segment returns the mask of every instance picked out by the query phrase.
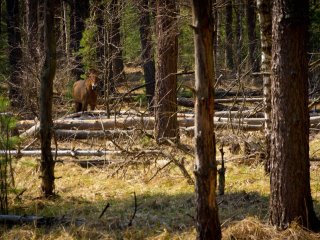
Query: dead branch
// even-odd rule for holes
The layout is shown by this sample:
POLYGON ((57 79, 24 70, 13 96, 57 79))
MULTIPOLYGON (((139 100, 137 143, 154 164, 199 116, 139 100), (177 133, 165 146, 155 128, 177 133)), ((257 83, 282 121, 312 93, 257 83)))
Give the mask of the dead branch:
POLYGON ((128 227, 132 226, 132 223, 134 218, 136 214, 138 205, 137 204, 137 199, 136 194, 137 193, 133 192, 134 196, 134 210, 133 215, 132 215, 128 224, 128 227))
POLYGON ((108 202, 105 207, 101 213, 99 217, 99 219, 103 216, 106 211, 110 206, 110 203, 108 202))

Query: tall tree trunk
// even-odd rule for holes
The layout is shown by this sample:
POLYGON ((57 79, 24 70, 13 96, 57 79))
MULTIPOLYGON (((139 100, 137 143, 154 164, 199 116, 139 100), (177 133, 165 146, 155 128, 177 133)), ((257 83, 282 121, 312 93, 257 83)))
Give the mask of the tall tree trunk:
POLYGON ((256 7, 255 0, 247 0, 246 10, 247 16, 247 29, 249 46, 248 47, 248 56, 249 68, 250 68, 252 72, 258 72, 260 68, 259 63, 259 61, 255 58, 257 46, 256 25, 256 7))
POLYGON ((137 5, 139 13, 139 19, 140 29, 139 27, 142 53, 141 56, 143 65, 145 81, 146 85, 146 93, 149 107, 152 106, 154 96, 155 88, 155 66, 153 52, 152 32, 149 13, 150 9, 148 4, 150 0, 140 0, 137 5))
POLYGON ((95 8, 94 13, 96 16, 95 22, 97 27, 96 39, 97 45, 97 65, 98 71, 101 75, 103 81, 99 81, 99 85, 98 88, 101 95, 104 95, 104 90, 105 86, 104 85, 107 73, 105 64, 106 56, 106 27, 104 15, 105 13, 105 7, 104 9, 105 4, 100 0, 95 0, 94 2, 94 6, 95 8))
POLYGON ((232 1, 230 0, 226 0, 226 7, 225 5, 226 11, 226 20, 225 24, 226 44, 226 66, 228 69, 233 71, 234 69, 233 50, 233 31, 232 27, 233 17, 233 12, 232 1))
POLYGON ((270 185, 271 189, 270 200, 270 223, 281 229, 287 228, 292 221, 297 221, 306 228, 311 229, 319 228, 320 224, 314 212, 310 186, 309 137, 308 85, 307 39, 308 33, 308 1, 299 1, 285 0, 283 1, 274 1, 273 10, 273 17, 272 34, 273 38, 272 47, 272 69, 273 73, 272 78, 272 119, 271 170, 271 178, 270 185))
POLYGON ((195 53, 195 144, 195 169, 194 171, 196 179, 195 189, 196 191, 196 217, 197 239, 221 239, 221 231, 218 213, 218 208, 216 200, 217 170, 215 141, 213 117, 214 113, 214 96, 213 92, 214 84, 214 79, 213 40, 214 20, 212 16, 212 2, 208 0, 201 1, 193 0, 193 19, 194 31, 195 53))
POLYGON ((109 9, 111 20, 110 18, 109 41, 110 39, 109 49, 111 56, 112 65, 113 77, 113 81, 116 83, 120 83, 124 82, 125 78, 124 71, 124 65, 122 55, 121 32, 120 33, 121 15, 121 0, 111 0, 109 7, 109 9))
POLYGON ((236 55, 235 56, 236 68, 238 76, 239 78, 240 76, 242 59, 242 55, 243 37, 242 21, 243 13, 243 0, 239 0, 238 2, 237 0, 237 7, 235 8, 236 18, 236 40, 234 46, 236 47, 234 47, 236 55))
POLYGON ((177 75, 176 77, 177 69, 178 39, 177 24, 177 17, 176 0, 162 0, 164 1, 157 0, 157 17, 156 21, 157 49, 156 75, 155 98, 155 136, 158 143, 161 143, 164 139, 168 138, 176 142, 179 142, 179 129, 177 119, 177 75))
POLYGON ((80 42, 82 38, 82 35, 85 28, 85 21, 89 16, 89 0, 73 0, 71 1, 70 10, 70 48, 73 52, 75 55, 75 67, 73 70, 73 74, 75 75, 76 79, 80 79, 80 75, 84 73, 83 66, 81 62, 81 58, 78 52, 80 48, 80 42))
POLYGON ((17 107, 22 107, 22 91, 21 86, 22 82, 21 71, 21 62, 22 58, 21 41, 20 25, 19 4, 19 0, 6 0, 8 19, 7 17, 8 38, 9 50, 10 48, 9 57, 9 61, 11 69, 11 73, 9 83, 9 97, 12 106, 17 107))
POLYGON ((37 49, 38 45, 38 17, 37 15, 38 11, 37 12, 38 6, 38 0, 27 0, 26 6, 27 24, 27 37, 28 55, 29 53, 31 59, 35 62, 36 66, 39 61, 39 49, 37 49))
POLYGON ((265 165, 265 170, 267 173, 270 172, 270 152, 271 146, 270 144, 271 138, 271 86, 270 74, 271 70, 271 59, 272 37, 272 24, 271 9, 272 5, 271 1, 267 0, 257 0, 257 6, 260 25, 261 47, 261 70, 263 78, 263 90, 265 110, 265 152, 266 156, 265 165))
POLYGON ((44 38, 45 60, 42 68, 41 75, 40 98, 40 128, 41 150, 41 179, 42 177, 41 189, 45 197, 48 197, 54 194, 54 167, 55 163, 52 156, 51 149, 51 143, 53 123, 52 118, 52 107, 53 85, 53 81, 55 76, 56 66, 56 42, 55 35, 54 18, 55 0, 45 0, 44 3, 45 10, 44 21, 44 38))

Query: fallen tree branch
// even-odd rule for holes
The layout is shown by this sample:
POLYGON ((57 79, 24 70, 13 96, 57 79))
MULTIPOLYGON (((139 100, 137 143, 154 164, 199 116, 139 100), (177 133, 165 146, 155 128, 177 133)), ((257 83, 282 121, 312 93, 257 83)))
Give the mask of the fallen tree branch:
POLYGON ((65 216, 59 217, 49 217, 31 216, 33 215, 28 216, 10 215, 0 215, 0 223, 2 224, 11 225, 15 225, 32 224, 38 227, 43 226, 51 226, 57 224, 69 225, 73 223, 77 226, 84 224, 84 220, 80 219, 76 219, 74 220, 71 218, 66 218, 65 216))
MULTIPOLYGON (((107 155, 120 154, 124 153, 123 151, 101 150, 56 150, 58 151, 52 150, 52 154, 54 157, 55 153, 58 156, 69 156, 73 157, 82 156, 103 156, 107 155)), ((9 152, 12 156, 19 156, 17 157, 26 156, 36 156, 41 155, 41 150, 20 150, 22 151, 16 150, 12 150, 8 151, 4 150, 0 150, 0 155, 4 155, 9 152)), ((130 154, 144 153, 145 154, 157 154, 162 152, 159 150, 151 150, 145 149, 147 150, 135 151, 131 152, 127 151, 125 153, 130 154)))
POLYGON ((128 227, 132 226, 132 223, 136 214, 138 205, 137 204, 137 199, 136 194, 137 193, 133 192, 134 196, 134 211, 132 215, 128 224, 128 227))

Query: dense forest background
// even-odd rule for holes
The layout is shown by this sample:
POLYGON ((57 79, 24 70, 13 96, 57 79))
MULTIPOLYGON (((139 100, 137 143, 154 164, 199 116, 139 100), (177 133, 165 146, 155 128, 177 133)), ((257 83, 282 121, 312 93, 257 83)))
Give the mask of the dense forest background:
POLYGON ((289 1, 244 0, 239 1, 225 0, 182 1, 166 0, 0 0, 0 213, 1 233, 6 240, 27 235, 26 239, 195 239, 246 239, 250 237, 254 239, 318 239, 320 235, 307 230, 319 230, 320 194, 319 164, 320 44, 320 1, 311 0, 308 5, 289 1), (99 99, 87 110, 88 97, 84 97, 80 105, 76 98, 75 84, 79 83, 99 99), (8 229, 8 222, 16 226, 8 229))

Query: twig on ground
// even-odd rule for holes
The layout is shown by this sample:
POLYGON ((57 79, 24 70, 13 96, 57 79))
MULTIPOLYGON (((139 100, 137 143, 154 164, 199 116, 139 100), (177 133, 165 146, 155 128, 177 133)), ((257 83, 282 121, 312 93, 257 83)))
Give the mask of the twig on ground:
POLYGON ((132 215, 128 224, 128 227, 132 226, 132 223, 136 214, 138 205, 137 204, 137 199, 136 194, 137 193, 133 192, 134 196, 134 210, 133 215, 132 215))
POLYGON ((108 202, 105 207, 101 213, 99 217, 99 219, 103 216, 106 211, 110 206, 110 203, 108 202))

